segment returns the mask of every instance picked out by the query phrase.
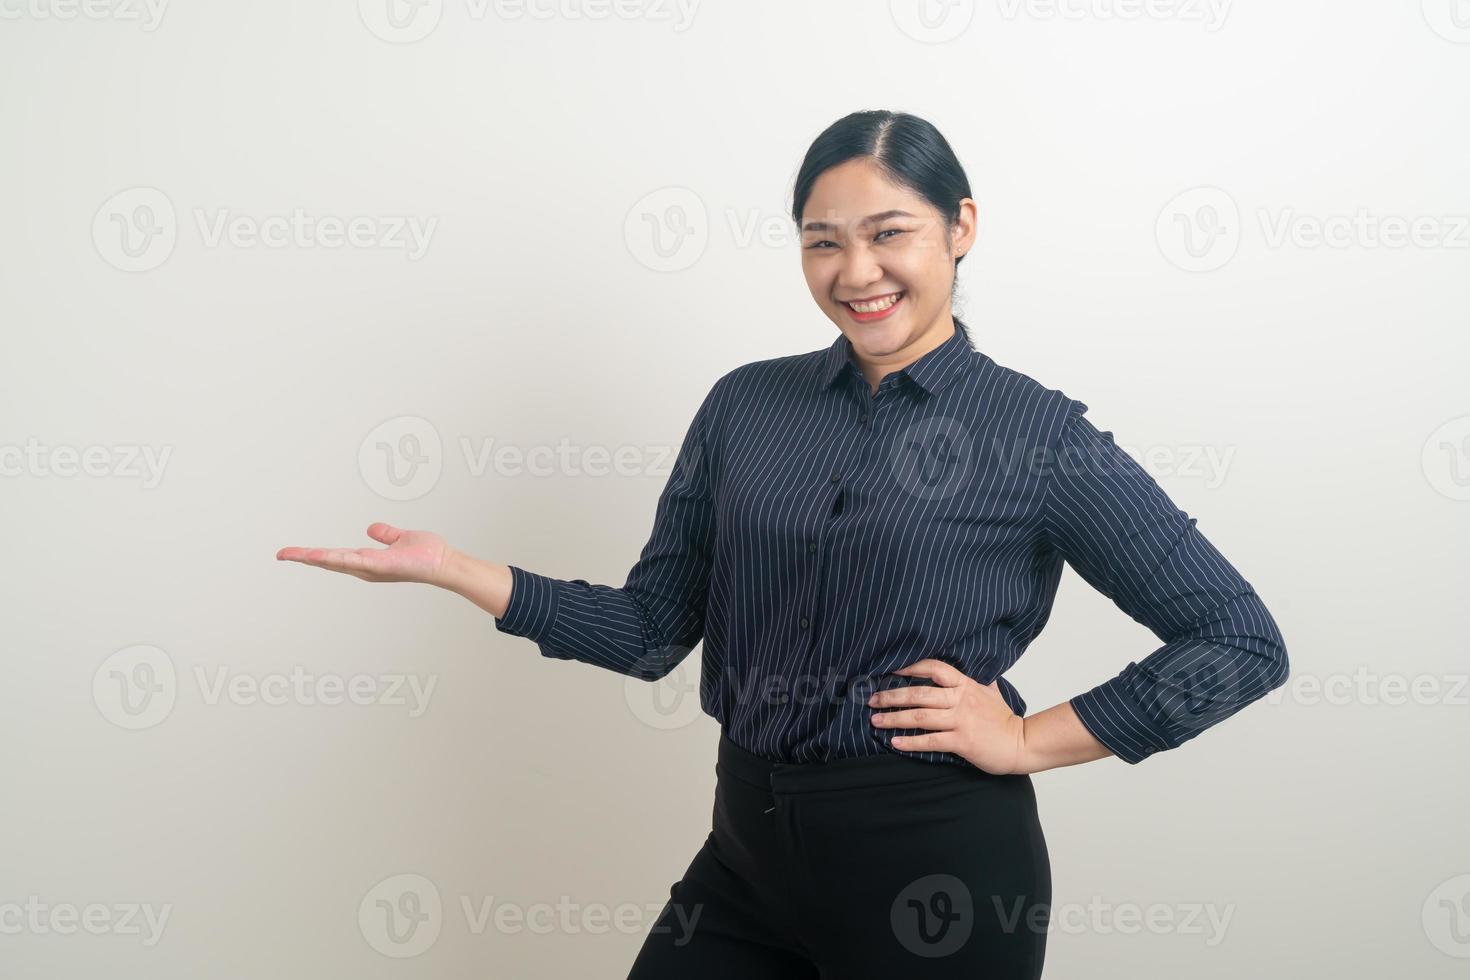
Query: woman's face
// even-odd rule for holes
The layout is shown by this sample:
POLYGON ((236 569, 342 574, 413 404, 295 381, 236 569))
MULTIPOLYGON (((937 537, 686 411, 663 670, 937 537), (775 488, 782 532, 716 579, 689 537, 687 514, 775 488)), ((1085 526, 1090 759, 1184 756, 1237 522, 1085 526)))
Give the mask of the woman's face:
POLYGON ((975 201, 965 198, 957 225, 947 229, 943 216, 916 193, 887 179, 870 159, 857 158, 825 171, 815 182, 802 214, 801 237, 803 271, 814 300, 849 339, 863 363, 897 368, 947 339, 952 329, 951 298, 955 258, 969 250, 975 239, 975 201), (855 309, 849 303, 855 300, 879 300, 878 308, 855 309), (880 308, 896 296, 898 301, 886 309, 880 308))

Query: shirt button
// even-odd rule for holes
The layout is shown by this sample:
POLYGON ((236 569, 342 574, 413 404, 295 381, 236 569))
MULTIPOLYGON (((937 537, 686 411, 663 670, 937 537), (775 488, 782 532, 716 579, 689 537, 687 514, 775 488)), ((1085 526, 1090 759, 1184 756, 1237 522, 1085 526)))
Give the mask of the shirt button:
POLYGON ((867 413, 863 413, 859 419, 859 424, 865 424, 868 418, 867 413))
POLYGON ((808 553, 815 553, 817 550, 817 546, 815 542, 809 542, 807 547, 808 553))
POLYGON ((801 617, 800 622, 800 627, 805 630, 809 625, 809 621, 807 617, 801 617))
POLYGON ((836 484, 840 482, 840 474, 833 474, 830 479, 831 484, 836 484))

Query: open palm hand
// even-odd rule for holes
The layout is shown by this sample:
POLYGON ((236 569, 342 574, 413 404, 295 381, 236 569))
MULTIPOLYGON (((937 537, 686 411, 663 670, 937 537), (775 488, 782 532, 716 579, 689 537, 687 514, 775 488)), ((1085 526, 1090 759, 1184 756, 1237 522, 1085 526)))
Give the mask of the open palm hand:
POLYGON ((441 537, 431 532, 401 529, 378 521, 367 528, 367 534, 375 540, 387 544, 387 548, 318 548, 286 547, 277 551, 277 559, 297 562, 344 573, 372 582, 415 582, 435 584, 443 580, 447 564, 452 551, 441 537))

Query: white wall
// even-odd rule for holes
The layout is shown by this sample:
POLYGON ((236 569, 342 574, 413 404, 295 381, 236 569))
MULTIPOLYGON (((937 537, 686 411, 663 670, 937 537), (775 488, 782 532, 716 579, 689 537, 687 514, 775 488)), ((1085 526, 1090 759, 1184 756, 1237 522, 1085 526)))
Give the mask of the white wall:
MULTIPOLYGON (((1470 954, 1470 860, 1464 849, 1465 633, 1460 626, 1470 494, 1469 188, 1464 96, 1470 81, 1470 11, 1452 1, 1243 3, 1115 0, 933 2, 928 29, 909 3, 626 0, 623 18, 588 0, 433 0, 396 28, 379 2, 209 4, 0 0, 0 331, 0 522, 7 678, 0 686, 0 907, 6 977, 623 976, 658 908, 708 830, 717 727, 698 712, 694 658, 670 682, 682 710, 661 726, 648 686, 582 665, 547 661, 461 598, 419 585, 377 585, 273 559, 281 545, 366 545, 373 520, 436 530, 465 551, 550 574, 619 584, 645 539, 673 446, 712 380, 742 362, 825 347, 835 332, 807 294, 784 207, 800 157, 822 127, 856 108, 905 109, 934 121, 966 164, 982 210, 980 244, 963 267, 963 313, 987 354, 1087 403, 1258 588, 1286 634, 1294 675, 1287 687, 1183 747, 1131 768, 1113 759, 1035 776, 1051 851, 1056 904, 1048 977, 1455 977, 1470 954), (381 954, 357 912, 405 873, 425 876, 442 900, 437 937, 408 961, 381 954), (313 682, 425 685, 426 704, 322 704, 293 688, 275 705, 215 685, 288 679, 297 667, 313 682), (566 440, 572 461, 542 475, 476 467, 480 449, 554 450, 566 440), (633 446, 633 475, 587 475, 588 451, 633 446), (418 483, 394 484, 377 444, 424 456, 418 483), (300 209, 303 229, 273 247, 240 236, 300 209), (1179 221, 1206 221, 1223 216, 1213 247, 1191 258, 1179 221), (124 711, 119 677, 159 689, 150 715, 124 711), (653 249, 650 220, 674 236, 681 213, 694 231, 669 258, 653 249), (123 251, 118 217, 160 230, 136 256, 123 251), (96 903, 100 935, 64 934, 67 911, 96 903), (325 248, 314 236, 358 217, 363 243, 325 248), (129 904, 169 915, 161 929, 120 919, 129 904), (538 923, 495 925, 501 903, 538 923), (1336 246, 1310 239, 1321 224, 1348 233, 1336 246), (1382 244, 1418 218, 1409 244, 1382 244)), ((1101 681, 1158 644, 1069 571, 1048 629, 1010 676, 1037 711, 1101 681)))

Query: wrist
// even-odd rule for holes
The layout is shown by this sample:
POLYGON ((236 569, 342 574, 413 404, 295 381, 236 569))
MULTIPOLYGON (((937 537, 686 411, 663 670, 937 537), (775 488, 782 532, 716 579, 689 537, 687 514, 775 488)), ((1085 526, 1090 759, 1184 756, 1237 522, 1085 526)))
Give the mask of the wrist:
POLYGON ((1070 702, 1065 700, 1057 705, 1022 719, 1022 770, 1031 774, 1092 761, 1110 756, 1112 752, 1095 738, 1080 720, 1070 702))
POLYGON ((1035 726, 1028 726, 1030 718, 1023 716, 1020 719, 1020 751, 1016 770, 1018 774, 1028 775, 1042 771, 1047 767, 1041 764, 1038 755, 1036 740, 1031 737, 1035 734, 1035 726))
POLYGON ((499 619, 507 614, 514 586, 514 576, 509 566, 484 560, 451 548, 446 553, 434 584, 458 595, 499 619))
POLYGON ((439 570, 431 584, 455 593, 463 595, 463 585, 468 580, 469 566, 473 559, 469 556, 451 547, 446 546, 445 554, 440 564, 439 570))

